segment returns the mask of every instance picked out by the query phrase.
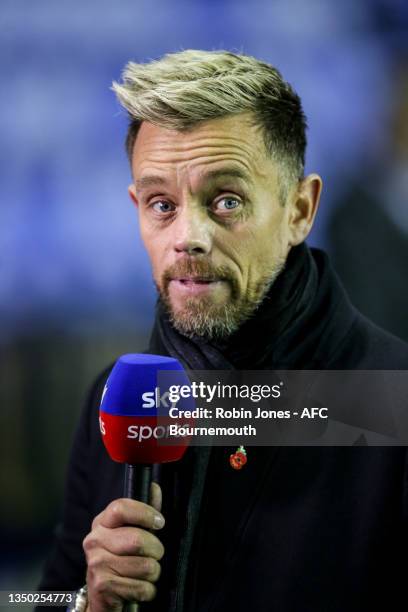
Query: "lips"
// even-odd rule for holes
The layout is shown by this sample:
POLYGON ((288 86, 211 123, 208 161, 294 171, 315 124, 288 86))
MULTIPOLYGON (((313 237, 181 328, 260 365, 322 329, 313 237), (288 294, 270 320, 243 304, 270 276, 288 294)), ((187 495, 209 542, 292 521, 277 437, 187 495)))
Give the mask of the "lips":
POLYGON ((219 279, 212 278, 198 277, 184 277, 180 278, 176 278, 172 279, 178 281, 182 283, 199 283, 204 284, 214 282, 215 282, 219 279))
POLYGON ((191 277, 183 276, 184 277, 171 278, 169 285, 169 290, 171 295, 175 296, 179 295, 181 299, 188 297, 198 297, 203 296, 218 295, 220 290, 225 291, 228 285, 221 279, 198 276, 191 277))

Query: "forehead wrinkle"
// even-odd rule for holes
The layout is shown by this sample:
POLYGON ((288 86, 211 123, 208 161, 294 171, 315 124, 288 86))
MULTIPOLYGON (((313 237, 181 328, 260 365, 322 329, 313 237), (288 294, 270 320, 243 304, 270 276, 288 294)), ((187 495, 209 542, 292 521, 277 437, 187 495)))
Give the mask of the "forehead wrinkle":
POLYGON ((158 150, 165 152, 169 151, 180 155, 187 154, 204 149, 210 150, 215 149, 229 149, 236 150, 250 157, 264 152, 264 142, 258 135, 253 133, 243 134, 241 129, 238 137, 230 134, 219 133, 213 129, 204 133, 200 131, 196 133, 189 132, 185 133, 173 131, 149 134, 144 140, 141 148, 146 153, 153 153, 158 150))
MULTIPOLYGON (((170 168, 165 168, 164 172, 169 169, 169 179, 160 174, 161 170, 155 171, 159 173, 146 174, 135 182, 142 188, 150 186, 154 184, 163 185, 171 181, 171 175, 190 174, 198 178, 202 181, 214 182, 220 180, 239 180, 249 184, 253 184, 254 168, 240 158, 235 158, 231 156, 221 156, 216 159, 212 158, 208 159, 199 158, 184 162, 172 163, 170 168), (212 168, 207 170, 208 165, 212 168)), ((167 167, 167 161, 163 164, 167 167)))
POLYGON ((158 139, 162 148, 167 148, 171 149, 178 148, 181 150, 188 150, 192 147, 196 148, 201 147, 210 148, 224 146, 230 146, 240 148, 247 148, 248 141, 241 137, 235 137, 223 134, 218 135, 213 133, 206 136, 201 135, 203 134, 197 134, 195 138, 186 139, 188 138, 179 139, 163 138, 158 139))
POLYGON ((143 161, 162 162, 160 154, 170 154, 168 162, 175 163, 182 161, 216 153, 224 154, 248 160, 249 167, 255 164, 258 168, 265 160, 266 151, 264 141, 253 123, 253 117, 251 112, 244 112, 237 115, 211 119, 188 130, 177 130, 164 128, 143 122, 135 144, 134 154, 143 165, 143 161))
MULTIPOLYGON (((176 138, 174 132, 167 135, 159 134, 145 140, 136 153, 134 160, 134 169, 138 168, 142 173, 158 175, 159 180, 154 181, 157 186, 164 185, 164 179, 160 179, 159 175, 177 173, 190 168, 195 171, 198 164, 203 166, 220 162, 224 162, 241 167, 253 183, 256 178, 264 179, 271 174, 271 169, 265 167, 266 160, 263 143, 254 142, 253 138, 248 139, 222 134, 218 135, 211 132, 206 134, 198 134, 192 141, 191 133, 187 134, 176 132, 176 138)), ((153 185, 153 180, 142 181, 138 180, 138 184, 140 189, 153 185)))
POLYGON ((139 179, 135 178, 135 186, 137 191, 140 192, 151 187, 171 187, 175 179, 177 184, 180 184, 181 174, 187 176, 188 190, 190 194, 199 190, 202 184, 207 182, 212 184, 222 180, 238 180, 253 188, 256 178, 260 178, 265 179, 270 173, 261 171, 260 166, 255 164, 250 164, 250 160, 244 160, 240 157, 236 159, 234 156, 226 155, 208 159, 199 158, 182 162, 170 162, 171 168, 168 167, 169 161, 156 160, 154 168, 149 168, 139 179), (160 167, 163 163, 165 167, 164 174, 160 167), (209 165, 214 168, 206 170, 209 165), (195 190, 192 185, 197 182, 195 190), (213 167, 215 165, 219 167, 213 167))
POLYGON ((168 161, 171 163, 188 159, 194 159, 198 157, 203 157, 216 154, 240 156, 245 159, 253 159, 255 151, 248 146, 235 146, 223 141, 222 145, 211 142, 206 144, 202 143, 198 145, 190 145, 187 147, 179 147, 174 143, 167 146, 159 143, 154 143, 151 148, 147 146, 143 150, 139 152, 138 156, 149 157, 154 161, 159 158, 160 162, 162 153, 170 153, 171 157, 168 161))
MULTIPOLYGON (((191 143, 187 146, 179 146, 173 143, 168 145, 163 143, 160 147, 160 153, 170 153, 172 157, 169 161, 175 163, 186 160, 194 160, 200 157, 219 155, 224 155, 251 161, 255 158, 259 159, 259 151, 255 150, 247 143, 241 141, 238 143, 227 142, 220 138, 221 143, 214 142, 214 139, 206 143, 193 144, 191 143)), ((156 152, 159 153, 156 145, 153 150, 146 153, 154 156, 156 152)))

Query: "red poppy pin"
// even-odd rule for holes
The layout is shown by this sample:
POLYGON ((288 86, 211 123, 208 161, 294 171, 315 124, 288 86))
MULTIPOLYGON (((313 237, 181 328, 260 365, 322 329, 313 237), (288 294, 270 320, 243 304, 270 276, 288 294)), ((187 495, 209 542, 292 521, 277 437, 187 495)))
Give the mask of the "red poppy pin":
POLYGON ((236 470, 240 470, 247 462, 247 454, 245 449, 243 446, 239 446, 241 447, 238 447, 235 453, 231 454, 229 459, 231 467, 236 470))

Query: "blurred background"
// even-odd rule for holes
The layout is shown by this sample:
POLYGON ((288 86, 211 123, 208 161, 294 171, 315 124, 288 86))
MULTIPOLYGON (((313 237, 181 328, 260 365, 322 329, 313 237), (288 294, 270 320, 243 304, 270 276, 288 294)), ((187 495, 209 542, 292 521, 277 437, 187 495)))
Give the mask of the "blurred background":
POLYGON ((121 354, 145 349, 154 307, 154 292, 147 260, 140 241, 135 211, 128 199, 129 171, 123 144, 127 123, 109 87, 128 60, 145 61, 182 48, 227 49, 249 53, 276 65, 301 96, 310 125, 307 170, 320 172, 325 184, 318 221, 309 242, 328 250, 356 305, 379 324, 408 340, 408 205, 408 5, 405 0, 345 0, 336 3, 329 0, 171 0, 89 0, 85 3, 48 0, 36 0, 35 5, 18 0, 2 0, 0 10, 0 315, 1 337, 0 424, 2 435, 0 450, 0 543, 0 590, 35 588, 60 509, 64 475, 72 433, 87 389, 97 373, 121 354))

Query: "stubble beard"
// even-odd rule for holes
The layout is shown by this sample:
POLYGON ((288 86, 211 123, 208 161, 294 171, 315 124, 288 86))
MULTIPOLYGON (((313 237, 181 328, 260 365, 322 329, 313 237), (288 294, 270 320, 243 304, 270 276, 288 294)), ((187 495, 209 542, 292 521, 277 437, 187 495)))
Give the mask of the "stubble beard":
MULTIPOLYGON (((224 340, 236 332, 243 323, 254 315, 272 286, 282 271, 285 265, 285 258, 281 258, 274 266, 263 274, 254 287, 248 289, 245 295, 241 295, 236 280, 226 268, 211 268, 214 277, 221 278, 230 284, 231 293, 229 302, 221 304, 215 304, 211 298, 206 296, 187 298, 184 303, 182 308, 175 310, 170 299, 169 288, 169 281, 173 276, 175 267, 163 275, 161 287, 156 283, 156 287, 159 293, 160 299, 165 308, 171 323, 175 329, 185 336, 191 338, 197 337, 207 341, 224 340)), ((184 270, 188 269, 198 275, 203 273, 203 264, 197 266, 194 262, 184 266, 184 270)), ((208 273, 210 268, 207 263, 204 267, 208 273)))

